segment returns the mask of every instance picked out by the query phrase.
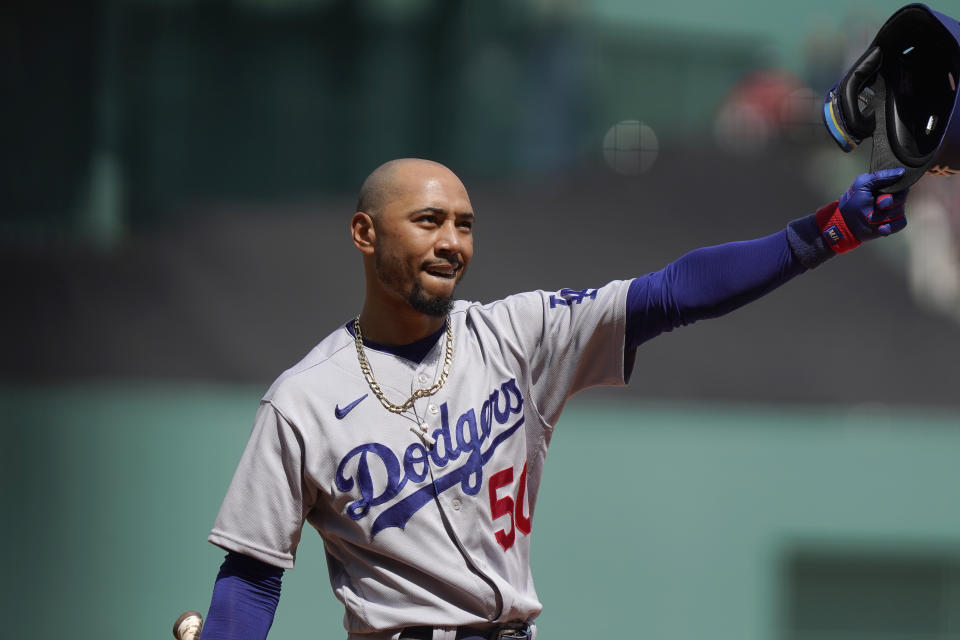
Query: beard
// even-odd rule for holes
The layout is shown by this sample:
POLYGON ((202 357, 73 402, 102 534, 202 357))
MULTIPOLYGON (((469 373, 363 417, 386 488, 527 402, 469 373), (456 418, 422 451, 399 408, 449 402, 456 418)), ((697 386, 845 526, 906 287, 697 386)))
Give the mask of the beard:
POLYGON ((423 289, 419 281, 414 281, 411 291, 407 299, 408 303, 417 311, 426 315, 437 317, 446 317, 452 309, 453 303, 453 297, 445 298, 428 295, 423 289))
MULTIPOLYGON (((423 314, 435 317, 447 317, 453 306, 453 297, 441 297, 430 295, 425 291, 416 274, 403 262, 394 256, 376 253, 375 266, 378 278, 389 288, 404 295, 408 303, 415 310, 423 314), (403 294, 407 282, 412 282, 409 293, 403 294)), ((457 277, 457 285, 462 278, 463 271, 457 277)))

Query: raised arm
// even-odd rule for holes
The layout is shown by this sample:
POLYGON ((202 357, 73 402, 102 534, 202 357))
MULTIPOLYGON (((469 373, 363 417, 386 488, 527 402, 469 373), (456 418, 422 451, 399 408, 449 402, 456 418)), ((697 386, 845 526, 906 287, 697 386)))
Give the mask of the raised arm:
POLYGON ((635 279, 631 284, 627 299, 626 349, 631 349, 663 332, 707 318, 717 317, 759 298, 801 273, 820 264, 834 255, 852 250, 865 241, 897 232, 906 226, 904 207, 907 192, 877 195, 882 186, 895 182, 903 173, 902 168, 860 175, 840 199, 825 206, 814 214, 791 222, 786 229, 766 237, 693 250, 660 270, 635 279))

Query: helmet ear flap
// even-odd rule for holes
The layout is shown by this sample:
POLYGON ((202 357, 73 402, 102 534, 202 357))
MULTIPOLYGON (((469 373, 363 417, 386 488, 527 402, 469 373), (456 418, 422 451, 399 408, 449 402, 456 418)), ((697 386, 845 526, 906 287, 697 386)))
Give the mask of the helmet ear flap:
POLYGON ((882 63, 882 52, 879 46, 871 46, 856 62, 838 84, 829 91, 824 104, 823 113, 824 121, 830 134, 841 148, 847 152, 852 151, 863 139, 872 136, 875 125, 875 111, 874 94, 866 89, 875 82, 882 63))
POLYGON ((868 108, 862 111, 860 105, 861 95, 864 89, 873 83, 880 69, 883 56, 879 46, 873 46, 864 53, 841 82, 839 88, 839 99, 849 132, 861 140, 871 136, 875 127, 875 108, 868 108))

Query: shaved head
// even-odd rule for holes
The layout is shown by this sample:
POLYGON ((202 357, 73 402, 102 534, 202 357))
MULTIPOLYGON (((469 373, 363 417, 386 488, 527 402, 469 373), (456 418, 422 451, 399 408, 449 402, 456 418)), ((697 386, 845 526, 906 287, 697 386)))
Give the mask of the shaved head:
POLYGON ((429 160, 414 158, 402 158, 388 161, 375 169, 364 181, 361 187, 355 211, 367 213, 373 218, 377 217, 384 208, 386 203, 402 194, 409 186, 411 177, 427 171, 444 172, 453 175, 452 171, 442 164, 429 160))

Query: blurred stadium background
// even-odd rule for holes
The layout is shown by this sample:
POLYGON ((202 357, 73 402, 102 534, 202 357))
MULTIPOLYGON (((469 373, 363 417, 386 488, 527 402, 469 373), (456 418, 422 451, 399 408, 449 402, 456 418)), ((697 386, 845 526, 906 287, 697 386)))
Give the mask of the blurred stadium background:
MULTIPOLYGON (((0 267, 4 296, 0 398, 3 420, 4 636, 161 639, 184 608, 206 609, 222 553, 204 540, 245 441, 259 396, 275 376, 360 307, 361 266, 346 237, 356 191, 369 169, 394 156, 424 156, 445 162, 465 179, 478 215, 478 253, 461 295, 484 301, 529 288, 587 287, 648 272, 698 246, 768 234, 834 198, 868 165, 869 147, 846 157, 831 144, 818 120, 820 98, 900 2, 813 0, 801 6, 746 0, 725 3, 531 0, 83 0, 6 3, 0 11, 0 267)), ((960 349, 960 180, 927 178, 911 192, 908 232, 831 262, 734 315, 665 335, 641 348, 631 385, 625 390, 592 390, 572 400, 554 440, 535 527, 534 569, 545 610, 539 621, 543 638, 622 637, 753 640, 941 640, 960 637, 960 401, 955 372, 960 349)), ((270 637, 343 637, 340 606, 329 591, 320 540, 307 531, 270 637)), ((934 8, 958 16, 960 5, 934 2, 934 8)))

